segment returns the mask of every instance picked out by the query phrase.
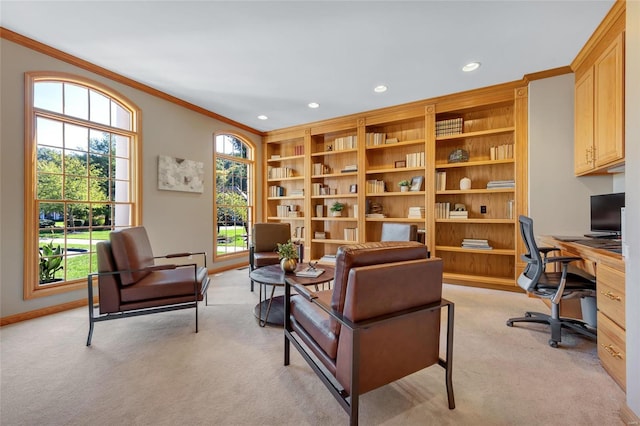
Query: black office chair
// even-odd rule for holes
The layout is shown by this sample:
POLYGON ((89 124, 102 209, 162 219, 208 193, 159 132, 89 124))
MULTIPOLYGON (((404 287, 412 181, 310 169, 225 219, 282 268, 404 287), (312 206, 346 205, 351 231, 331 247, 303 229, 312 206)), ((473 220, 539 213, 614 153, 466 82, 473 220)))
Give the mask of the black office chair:
POLYGON ((596 285, 594 281, 582 276, 568 272, 568 267, 571 262, 582 259, 578 257, 567 256, 553 257, 548 257, 547 253, 555 249, 538 249, 534 236, 532 219, 525 216, 519 217, 521 235, 529 252, 521 257, 527 262, 526 268, 517 280, 519 286, 529 293, 551 300, 551 315, 535 312, 526 312, 524 317, 511 318, 505 323, 511 327, 516 322, 529 322, 550 324, 551 328, 551 338, 548 342, 550 346, 556 348, 561 340, 561 331, 563 327, 574 331, 591 338, 596 339, 596 331, 581 320, 559 317, 559 300, 581 297, 595 296, 596 285), (550 263, 562 264, 562 272, 545 272, 546 266, 550 263), (544 259, 540 253, 544 253, 544 259))

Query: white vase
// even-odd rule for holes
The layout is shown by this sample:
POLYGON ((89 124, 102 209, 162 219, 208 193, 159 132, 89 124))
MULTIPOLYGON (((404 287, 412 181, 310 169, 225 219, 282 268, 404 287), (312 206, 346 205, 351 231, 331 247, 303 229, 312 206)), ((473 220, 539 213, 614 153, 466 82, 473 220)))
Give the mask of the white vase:
POLYGON ((331 216, 335 217, 339 217, 342 216, 342 212, 340 211, 332 211, 331 214, 331 216))
POLYGON ((402 192, 407 192, 409 191, 409 187, 407 186, 400 186, 401 193, 402 192))
POLYGON ((460 190, 467 190, 471 189, 471 179, 467 178, 468 177, 463 177, 460 181, 460 190))

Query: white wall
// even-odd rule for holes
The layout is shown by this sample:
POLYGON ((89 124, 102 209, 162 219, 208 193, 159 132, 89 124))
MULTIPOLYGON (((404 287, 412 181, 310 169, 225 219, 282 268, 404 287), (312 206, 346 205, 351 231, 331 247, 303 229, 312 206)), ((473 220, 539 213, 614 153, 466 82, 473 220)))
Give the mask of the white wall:
POLYGON ((608 193, 613 192, 613 179, 611 175, 587 177, 575 177, 573 168, 574 130, 574 74, 567 74, 556 77, 532 81, 529 86, 529 215, 534 220, 535 234, 540 235, 582 235, 590 230, 590 195, 608 193))
POLYGON ((626 320, 627 388, 627 404, 640 418, 640 281, 640 207, 640 193, 637 189, 640 181, 640 129, 638 125, 640 119, 640 1, 627 1, 626 12, 627 19, 626 30, 626 108, 626 133, 626 171, 625 175, 627 188, 625 200, 626 204, 626 237, 629 248, 629 254, 626 260, 626 320))
MULTIPOLYGON (((0 38, 0 79, 2 94, 0 102, 1 137, 0 158, 0 215, 1 219, 0 238, 0 316, 4 317, 45 307, 86 298, 86 290, 23 301, 23 179, 24 135, 24 73, 28 71, 60 71, 87 77, 102 83, 126 96, 143 111, 142 146, 142 193, 143 223, 147 229, 154 250, 157 254, 192 250, 213 253, 213 136, 215 132, 234 132, 251 140, 258 149, 257 158, 261 158, 261 138, 229 125, 73 66, 0 38), (157 155, 169 155, 203 162, 205 166, 205 189, 203 194, 157 190, 157 155)), ((258 160, 258 177, 262 173, 258 160)), ((225 264, 210 264, 216 268, 225 264)), ((256 206, 262 205, 259 197, 256 206)))

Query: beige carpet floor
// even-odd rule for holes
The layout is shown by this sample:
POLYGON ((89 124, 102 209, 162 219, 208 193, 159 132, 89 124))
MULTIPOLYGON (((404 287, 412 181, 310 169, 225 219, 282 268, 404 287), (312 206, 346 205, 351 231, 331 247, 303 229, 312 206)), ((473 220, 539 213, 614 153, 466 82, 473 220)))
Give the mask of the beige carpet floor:
MULTIPOLYGON (((200 305, 200 333, 194 333, 194 310, 187 310, 97 323, 91 348, 86 348, 87 309, 77 309, 4 327, 0 330, 1 372, 0 399, 0 424, 10 425, 347 425, 348 417, 293 347, 290 367, 283 367, 283 336, 281 327, 259 328, 252 312, 259 293, 250 293, 246 269, 215 275, 209 294, 209 306, 200 305)), ((360 425, 622 425, 618 412, 624 401, 624 393, 603 370, 598 361, 595 342, 564 333, 562 346, 556 350, 547 346, 548 332, 544 326, 532 325, 508 328, 505 319, 520 315, 526 310, 542 310, 545 305, 522 294, 445 285, 444 296, 456 303, 456 314, 453 374, 456 410, 448 410, 443 369, 437 365, 364 395, 361 399, 360 425)))

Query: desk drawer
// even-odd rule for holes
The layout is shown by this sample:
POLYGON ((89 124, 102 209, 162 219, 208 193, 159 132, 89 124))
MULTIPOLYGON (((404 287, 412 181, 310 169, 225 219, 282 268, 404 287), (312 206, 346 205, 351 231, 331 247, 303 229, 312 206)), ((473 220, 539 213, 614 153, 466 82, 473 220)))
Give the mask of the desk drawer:
POLYGON ((621 328, 600 312, 598 312, 597 344, 598 348, 598 355, 603 367, 622 388, 626 392, 626 332, 621 328))
POLYGON ((597 306, 599 311, 608 317, 625 330, 626 329, 625 316, 625 280, 624 273, 616 270, 600 263, 597 270, 597 306))

